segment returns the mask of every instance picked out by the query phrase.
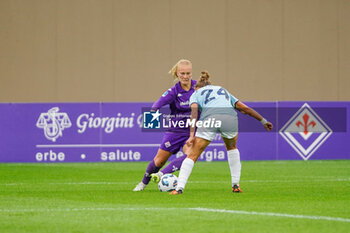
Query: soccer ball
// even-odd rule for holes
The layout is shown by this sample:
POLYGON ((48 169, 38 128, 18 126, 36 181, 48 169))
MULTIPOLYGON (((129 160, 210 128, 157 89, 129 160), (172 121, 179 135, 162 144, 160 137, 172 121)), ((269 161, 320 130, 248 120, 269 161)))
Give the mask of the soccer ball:
POLYGON ((176 190, 175 189, 177 185, 177 177, 173 174, 166 174, 162 176, 158 184, 158 187, 161 192, 168 192, 174 190, 176 190))

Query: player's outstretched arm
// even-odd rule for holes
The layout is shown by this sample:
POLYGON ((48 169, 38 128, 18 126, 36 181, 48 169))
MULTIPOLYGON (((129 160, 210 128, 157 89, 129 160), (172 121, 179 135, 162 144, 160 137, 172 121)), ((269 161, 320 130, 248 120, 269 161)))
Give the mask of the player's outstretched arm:
POLYGON ((164 106, 173 102, 175 98, 175 94, 173 89, 171 88, 170 88, 152 105, 151 111, 155 111, 159 109, 164 106))
POLYGON ((273 127, 273 124, 270 122, 269 122, 264 118, 257 112, 253 109, 249 107, 240 101, 239 100, 236 104, 235 108, 241 112, 250 116, 253 117, 258 120, 262 123, 264 127, 267 131, 271 131, 273 127))

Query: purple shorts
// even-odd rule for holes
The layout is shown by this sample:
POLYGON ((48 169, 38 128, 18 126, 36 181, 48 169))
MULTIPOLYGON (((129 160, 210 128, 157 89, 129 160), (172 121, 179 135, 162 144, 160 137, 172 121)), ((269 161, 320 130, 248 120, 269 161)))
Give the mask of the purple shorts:
POLYGON ((185 133, 180 133, 166 132, 163 138, 161 145, 160 144, 160 149, 173 153, 173 154, 178 152, 184 145, 189 137, 189 134, 185 133))

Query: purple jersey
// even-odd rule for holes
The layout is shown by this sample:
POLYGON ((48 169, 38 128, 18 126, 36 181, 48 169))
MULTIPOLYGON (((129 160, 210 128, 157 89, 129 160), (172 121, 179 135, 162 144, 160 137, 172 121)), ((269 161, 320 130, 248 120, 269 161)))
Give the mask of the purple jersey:
MULTIPOLYGON (((190 96, 194 93, 195 89, 194 89, 196 82, 195 80, 191 80, 191 88, 187 91, 182 88, 180 82, 178 82, 172 87, 165 92, 152 106, 152 110, 156 110, 168 104, 170 108, 170 117, 169 119, 173 122, 178 122, 182 121, 186 122, 186 120, 190 118, 191 110, 189 104, 190 96)), ((184 133, 189 133, 189 127, 182 127, 178 125, 172 124, 168 122, 167 126, 166 131, 184 133)))

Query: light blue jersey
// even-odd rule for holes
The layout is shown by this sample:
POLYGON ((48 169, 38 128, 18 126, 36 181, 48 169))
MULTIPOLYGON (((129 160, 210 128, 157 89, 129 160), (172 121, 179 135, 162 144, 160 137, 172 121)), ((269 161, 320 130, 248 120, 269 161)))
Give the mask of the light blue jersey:
POLYGON ((218 114, 223 114, 237 116, 237 112, 234 110, 235 105, 238 101, 238 99, 231 95, 227 90, 220 86, 207 85, 207 86, 201 88, 196 91, 191 95, 190 100, 190 107, 192 103, 197 103, 201 112, 200 120, 205 119, 211 115, 218 114))

